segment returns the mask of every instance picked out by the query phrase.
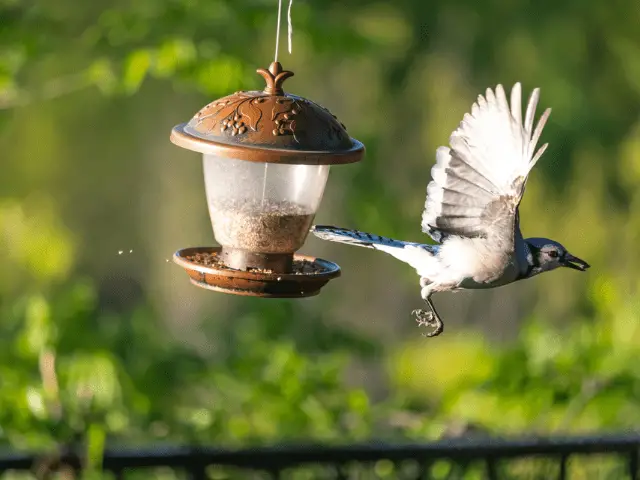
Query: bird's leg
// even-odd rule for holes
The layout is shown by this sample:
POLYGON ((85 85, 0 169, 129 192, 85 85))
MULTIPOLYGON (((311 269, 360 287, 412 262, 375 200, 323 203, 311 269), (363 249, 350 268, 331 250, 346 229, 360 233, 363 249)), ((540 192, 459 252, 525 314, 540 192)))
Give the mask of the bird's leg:
POLYGON ((443 323, 433 305, 431 298, 432 293, 430 286, 428 285, 421 278, 421 295, 423 299, 427 304, 429 308, 429 311, 418 309, 412 312, 415 316, 419 326, 425 325, 434 329, 430 332, 422 335, 429 337, 437 336, 443 332, 443 323))

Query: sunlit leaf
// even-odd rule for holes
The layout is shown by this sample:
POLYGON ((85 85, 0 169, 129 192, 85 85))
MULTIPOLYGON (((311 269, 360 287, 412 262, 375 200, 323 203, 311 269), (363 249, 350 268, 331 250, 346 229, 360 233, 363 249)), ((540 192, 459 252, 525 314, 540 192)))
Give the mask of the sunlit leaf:
POLYGON ((123 86, 127 93, 133 93, 139 89, 151 66, 152 62, 152 53, 148 50, 136 50, 129 55, 124 65, 123 86))

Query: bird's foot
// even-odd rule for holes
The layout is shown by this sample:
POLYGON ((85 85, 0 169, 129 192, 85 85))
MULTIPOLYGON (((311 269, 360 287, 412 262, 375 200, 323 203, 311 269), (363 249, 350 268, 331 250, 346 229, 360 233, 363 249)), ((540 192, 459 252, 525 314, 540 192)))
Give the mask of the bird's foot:
POLYGON ((424 333, 421 335, 428 337, 434 337, 439 335, 443 332, 444 326, 442 321, 435 313, 431 311, 427 311, 420 309, 416 309, 411 313, 416 317, 416 321, 420 327, 425 326, 432 328, 432 332, 424 333))

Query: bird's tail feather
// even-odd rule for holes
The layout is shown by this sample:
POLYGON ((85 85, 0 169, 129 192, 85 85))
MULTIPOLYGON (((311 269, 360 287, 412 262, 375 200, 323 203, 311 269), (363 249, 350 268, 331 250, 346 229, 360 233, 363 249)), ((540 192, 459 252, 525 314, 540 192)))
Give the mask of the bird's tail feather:
POLYGON ((314 225, 311 230, 316 237, 326 240, 370 248, 380 247, 403 248, 408 245, 412 245, 412 243, 397 240, 356 230, 324 225, 314 225))
POLYGON ((321 239, 380 250, 412 266, 420 273, 423 269, 425 265, 429 265, 438 251, 438 245, 432 245, 401 241, 377 235, 354 230, 330 226, 320 225, 314 225, 311 230, 314 235, 321 239))

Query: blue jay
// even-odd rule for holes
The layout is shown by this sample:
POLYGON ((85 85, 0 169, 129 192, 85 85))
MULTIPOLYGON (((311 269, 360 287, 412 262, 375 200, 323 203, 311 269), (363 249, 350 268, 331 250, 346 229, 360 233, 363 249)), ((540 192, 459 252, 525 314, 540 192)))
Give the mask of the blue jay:
POLYGON ((443 323, 430 300, 433 293, 471 289, 494 288, 562 267, 585 271, 589 266, 586 262, 570 254, 562 244, 546 238, 523 238, 519 226, 519 208, 529 173, 549 144, 545 144, 536 151, 536 146, 551 110, 544 111, 534 130, 534 117, 539 98, 539 89, 535 89, 530 96, 523 121, 521 106, 521 85, 516 83, 511 92, 509 105, 502 84, 480 96, 449 139, 450 147, 439 147, 436 152, 436 162, 432 169, 422 221, 422 231, 430 236, 437 244, 425 244, 401 241, 358 231, 328 226, 314 225, 311 231, 319 238, 383 251, 408 264, 415 269, 420 277, 421 295, 429 310, 413 310, 419 325, 431 326, 429 337, 439 335, 443 330, 443 323))

